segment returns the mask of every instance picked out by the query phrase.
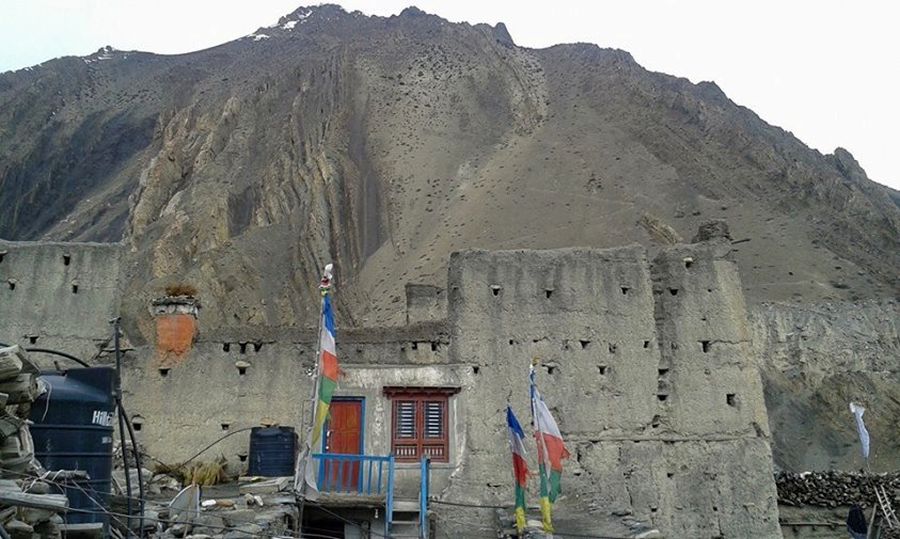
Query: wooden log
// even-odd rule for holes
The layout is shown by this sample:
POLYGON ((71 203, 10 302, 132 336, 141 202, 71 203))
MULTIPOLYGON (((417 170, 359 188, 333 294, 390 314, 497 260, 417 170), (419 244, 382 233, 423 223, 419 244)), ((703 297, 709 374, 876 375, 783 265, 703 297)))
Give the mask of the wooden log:
POLYGON ((49 510, 55 512, 62 512, 68 508, 68 501, 66 495, 56 494, 49 494, 41 495, 25 493, 19 490, 8 488, 0 488, 0 504, 49 510))
POLYGON ((20 367, 20 372, 33 374, 37 375, 41 372, 37 365, 30 360, 26 351, 18 345, 12 345, 14 346, 0 348, 0 358, 8 356, 15 356, 21 364, 20 367))
MULTIPOLYGON (((15 377, 22 371, 22 362, 18 355, 18 354, 0 352, 0 380, 7 380, 15 377)), ((9 350, 8 347, 2 350, 9 350)))
POLYGON ((17 404, 33 402, 38 395, 38 387, 36 377, 30 373, 22 373, 13 378, 0 382, 0 392, 8 394, 7 404, 17 404))

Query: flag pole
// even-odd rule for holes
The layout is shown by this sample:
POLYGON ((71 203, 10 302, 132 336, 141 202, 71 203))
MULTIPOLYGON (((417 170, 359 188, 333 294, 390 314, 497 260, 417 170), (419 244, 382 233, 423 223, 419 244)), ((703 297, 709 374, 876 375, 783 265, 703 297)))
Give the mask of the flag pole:
MULTIPOLYGON (((543 432, 540 427, 540 420, 536 408, 536 399, 537 395, 536 384, 535 367, 540 364, 539 358, 535 357, 532 362, 529 375, 531 390, 531 407, 532 409, 533 427, 536 431, 537 437, 540 442, 538 449, 539 457, 539 465, 538 469, 540 474, 540 461, 542 456, 544 463, 544 472, 541 478, 542 482, 546 487, 549 501, 549 490, 551 486, 549 462, 549 454, 543 432)), ((540 501, 542 519, 547 537, 553 539, 552 530, 552 521, 544 519, 544 500, 541 492, 540 501)))
POLYGON ((313 449, 311 445, 311 438, 317 411, 319 386, 321 377, 321 357, 322 333, 324 329, 324 315, 325 297, 329 294, 332 281, 332 264, 328 263, 326 266, 320 281, 320 305, 316 337, 316 349, 314 371, 314 382, 310 399, 311 407, 310 421, 307 427, 305 437, 306 448, 295 470, 294 490, 299 492, 298 531, 302 538, 303 516, 307 492, 306 476, 313 449))

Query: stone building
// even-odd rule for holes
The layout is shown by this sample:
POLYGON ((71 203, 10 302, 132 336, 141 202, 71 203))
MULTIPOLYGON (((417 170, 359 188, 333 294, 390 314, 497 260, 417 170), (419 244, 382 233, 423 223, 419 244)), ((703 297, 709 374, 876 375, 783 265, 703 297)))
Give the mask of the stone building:
MULTIPOLYGON (((668 246, 651 259, 644 247, 453 253, 446 288, 407 285, 407 324, 401 327, 351 328, 338 326, 337 345, 342 370, 334 408, 321 451, 395 457, 395 520, 416 516, 421 456, 431 458, 431 525, 437 537, 493 535, 498 524, 495 507, 512 504, 512 481, 504 412, 509 401, 524 423, 529 418, 528 369, 537 357, 538 382, 572 453, 563 473, 563 495, 554 511, 558 531, 585 534, 614 533, 623 516, 646 523, 669 537, 780 537, 769 428, 761 381, 737 269, 729 258, 730 242, 712 232, 695 244, 668 246)), ((316 345, 315 330, 250 327, 204 331, 202 310, 188 312, 194 337, 186 346, 180 330, 177 348, 153 340, 155 335, 168 335, 172 313, 186 313, 157 304, 151 338, 126 354, 125 400, 131 413, 140 418, 140 438, 148 453, 165 462, 178 462, 230 431, 266 422, 303 429, 308 422, 316 345)), ((106 319, 117 313, 118 246, 0 243, 1 336, 14 341, 35 334, 43 342, 90 357, 109 340, 106 319), (80 283, 76 298, 70 286, 80 283)), ((384 506, 344 501, 333 510, 374 530, 383 523, 384 506)), ((215 449, 237 473, 246 465, 248 439, 245 433, 227 438, 215 449)), ((347 525, 346 537, 359 536, 359 528, 347 525)), ((529 502, 538 501, 532 480, 529 502)))

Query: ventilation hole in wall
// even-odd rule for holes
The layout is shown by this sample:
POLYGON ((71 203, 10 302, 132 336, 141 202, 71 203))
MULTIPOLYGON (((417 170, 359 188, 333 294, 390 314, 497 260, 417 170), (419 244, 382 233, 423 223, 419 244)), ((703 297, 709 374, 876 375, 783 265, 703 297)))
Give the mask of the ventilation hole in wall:
POLYGON ((239 342, 239 350, 240 354, 245 354, 247 350, 247 344, 249 344, 245 342, 241 342, 240 344, 239 342))
POLYGON ((248 365, 240 363, 236 365, 236 367, 240 376, 242 376, 246 375, 247 371, 248 365))
POLYGON ((27 336, 28 339, 30 344, 36 344, 38 340, 39 336, 35 335, 31 335, 27 336))
POLYGON ((63 260, 64 266, 69 266, 71 261, 71 255, 68 254, 64 254, 63 256, 63 260))
POLYGON ((654 415, 651 421, 651 427, 654 428, 658 428, 661 422, 661 419, 659 415, 654 415))
POLYGON ((674 474, 673 472, 668 472, 667 473, 666 472, 667 478, 671 478, 675 475, 674 474))
POLYGON ((223 352, 230 352, 230 343, 226 342, 222 345, 223 352))
POLYGON ((518 342, 513 339, 508 339, 510 340, 508 342, 510 346, 513 346, 517 344, 517 343, 518 342))
POLYGON ((417 342, 411 342, 410 347, 413 350, 417 350, 418 347, 417 342))
POLYGON ((588 348, 588 347, 591 343, 591 341, 589 340, 580 340, 581 347, 583 350, 588 348))
POLYGON ((708 340, 704 340, 700 342, 702 350, 704 353, 708 353, 710 349, 710 341, 708 340))
POLYGON ((556 366, 549 365, 545 366, 546 369, 548 374, 552 375, 556 373, 557 369, 557 367, 556 366))
POLYGON ((220 426, 222 431, 228 431, 230 428, 230 424, 228 423, 221 423, 220 426))
POLYGON ((263 344, 262 342, 256 342, 254 343, 253 344, 254 352, 256 353, 260 352, 261 348, 262 348, 263 344))
POLYGON ((687 257, 683 259, 684 267, 686 268, 690 268, 693 264, 693 258, 689 257, 687 257))
POLYGON ((643 343, 643 348, 645 349, 649 348, 650 342, 650 340, 644 340, 643 343))
POLYGON ((141 431, 143 426, 144 421, 143 417, 139 415, 134 415, 131 419, 132 426, 135 432, 141 431))
POLYGON ((478 375, 480 372, 480 366, 473 366, 472 368, 473 374, 478 375))
POLYGON ((240 462, 246 462, 248 455, 245 453, 241 453, 237 455, 239 459, 240 462))
POLYGON ((77 284, 72 284, 71 289, 73 294, 77 294, 78 293, 79 285, 77 284))
POLYGON ((677 288, 668 288, 669 291, 672 296, 676 296, 678 293, 679 289, 677 288))
POLYGON ((703 322, 707 321, 707 317, 706 316, 702 316, 701 319, 701 321, 705 321, 703 322))
POLYGON ((13 280, 9 280, 7 281, 9 289, 10 290, 15 290, 16 286, 16 282, 13 280))
POLYGON ((709 287, 707 290, 708 293, 711 293, 712 291, 711 287, 710 289, 709 287))
POLYGON ((164 378, 168 376, 170 371, 170 368, 160 368, 158 369, 160 376, 164 378))
POLYGON ((547 299, 550 299, 552 295, 554 290, 552 289, 545 289, 545 295, 547 299))
POLYGON ((663 402, 664 402, 667 400, 668 396, 668 394, 657 394, 657 397, 658 401, 663 402))
POLYGON ((733 407, 737 407, 736 398, 736 394, 726 394, 726 402, 729 406, 733 407))
POLYGON ((665 376, 668 374, 669 370, 669 368, 659 368, 658 371, 658 375, 661 377, 665 376))
POLYGON ((610 354, 615 354, 617 350, 617 345, 613 343, 609 343, 608 346, 608 350, 610 354))
POLYGON ((498 296, 500 292, 502 287, 498 285, 491 285, 490 288, 493 295, 494 296, 498 296))
POLYGON ((651 513, 656 513, 658 511, 658 507, 651 507, 650 509, 651 513))
MULTIPOLYGON (((789 276, 793 276, 795 274, 791 271, 789 271, 788 274, 789 276)), ((2 257, 0 257, 0 261, 2 261, 2 257)))
POLYGON ((430 343, 431 349, 433 352, 437 352, 439 348, 439 343, 435 341, 433 341, 430 343))
POLYGON ((598 365, 598 368, 597 366, 600 375, 606 375, 608 367, 605 365, 598 365))
POLYGON ((716 506, 712 506, 712 510, 715 512, 718 512, 718 507, 716 506))
POLYGON ((620 289, 622 294, 625 295, 627 295, 630 290, 630 287, 621 287, 620 289))

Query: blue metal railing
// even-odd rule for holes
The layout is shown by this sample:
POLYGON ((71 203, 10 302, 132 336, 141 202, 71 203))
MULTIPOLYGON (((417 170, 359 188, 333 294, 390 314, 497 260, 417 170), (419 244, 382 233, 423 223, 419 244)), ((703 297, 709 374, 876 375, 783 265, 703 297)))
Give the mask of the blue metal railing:
POLYGON ((430 485, 430 459, 426 456, 421 459, 420 466, 420 484, 419 507, 419 539, 428 539, 428 504, 430 485))
POLYGON ((357 496, 385 496, 385 536, 389 538, 393 518, 395 461, 393 455, 381 456, 350 454, 315 453, 311 456, 318 461, 318 491, 324 493, 357 496))
POLYGON ((354 454, 329 454, 313 454, 312 457, 318 461, 318 490, 323 493, 330 493, 351 494, 363 496, 386 496, 393 488, 393 468, 394 456, 378 456, 354 454))

